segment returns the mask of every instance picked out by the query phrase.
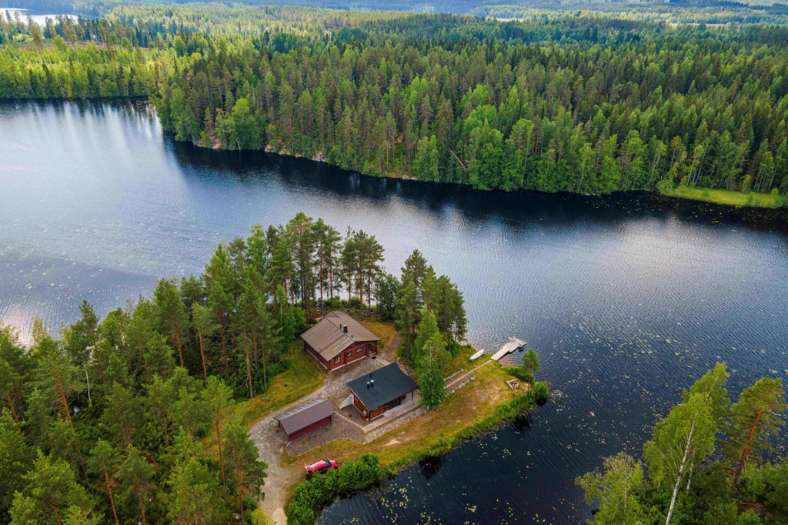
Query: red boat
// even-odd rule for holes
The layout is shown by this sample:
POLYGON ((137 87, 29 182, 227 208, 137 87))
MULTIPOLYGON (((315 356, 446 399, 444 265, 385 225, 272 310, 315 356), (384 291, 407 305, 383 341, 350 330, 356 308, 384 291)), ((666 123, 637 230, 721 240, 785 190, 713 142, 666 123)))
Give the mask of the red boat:
POLYGON ((324 459, 309 465, 305 465, 304 467, 307 474, 312 474, 323 471, 329 469, 334 469, 338 468, 337 460, 332 459, 324 459))

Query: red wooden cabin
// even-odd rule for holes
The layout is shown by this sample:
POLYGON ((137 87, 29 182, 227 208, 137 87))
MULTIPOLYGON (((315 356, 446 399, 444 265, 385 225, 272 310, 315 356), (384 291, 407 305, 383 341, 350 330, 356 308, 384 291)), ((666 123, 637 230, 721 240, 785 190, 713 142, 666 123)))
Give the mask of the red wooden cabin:
POLYGON ((332 371, 376 354, 378 346, 379 338, 345 312, 335 311, 326 315, 316 324, 301 335, 304 345, 304 349, 327 370, 332 371))

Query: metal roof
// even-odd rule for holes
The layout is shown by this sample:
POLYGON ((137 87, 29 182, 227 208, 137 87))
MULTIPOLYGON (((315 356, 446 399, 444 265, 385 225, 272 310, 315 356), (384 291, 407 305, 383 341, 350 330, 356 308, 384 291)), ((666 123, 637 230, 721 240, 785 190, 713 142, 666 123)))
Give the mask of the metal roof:
POLYGON ((330 401, 323 399, 316 399, 280 415, 277 419, 287 434, 290 435, 330 416, 334 414, 334 408, 330 401))
POLYGON ((413 379, 402 371, 396 362, 367 374, 362 375, 346 384, 361 402, 371 411, 412 391, 417 390, 417 385, 413 379))
POLYGON ((378 337, 345 312, 335 311, 327 314, 316 324, 301 335, 301 338, 328 362, 354 343, 378 341, 378 337))

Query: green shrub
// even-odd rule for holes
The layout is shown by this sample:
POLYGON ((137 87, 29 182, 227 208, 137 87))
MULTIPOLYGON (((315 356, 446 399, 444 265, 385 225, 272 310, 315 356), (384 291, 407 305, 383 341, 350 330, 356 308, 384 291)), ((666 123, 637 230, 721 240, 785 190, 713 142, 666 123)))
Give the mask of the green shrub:
POLYGON ((549 389, 548 385, 544 382, 536 382, 532 387, 532 393, 534 401, 539 405, 543 405, 548 401, 549 397, 549 389))
POLYGON ((532 383, 534 380, 533 374, 523 368, 519 367, 506 367, 506 372, 526 383, 532 383))
POLYGON ((312 525, 317 518, 319 512, 338 497, 348 495, 367 488, 379 482, 385 476, 385 472, 380 466, 377 456, 370 454, 365 454, 356 462, 348 462, 341 465, 338 469, 315 475, 299 484, 296 488, 287 506, 288 525, 312 525))
POLYGON ((673 190, 674 188, 673 182, 669 179, 661 179, 657 184, 657 189, 663 193, 667 193, 673 190))

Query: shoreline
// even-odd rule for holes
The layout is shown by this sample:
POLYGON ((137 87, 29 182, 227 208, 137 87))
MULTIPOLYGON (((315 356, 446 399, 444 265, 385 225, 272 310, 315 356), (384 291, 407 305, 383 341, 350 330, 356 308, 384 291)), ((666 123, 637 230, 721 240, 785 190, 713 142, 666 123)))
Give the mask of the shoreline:
POLYGON ((476 188, 466 183, 450 181, 434 181, 422 180, 407 174, 395 173, 374 174, 343 167, 329 161, 319 152, 312 157, 292 152, 285 148, 275 149, 269 143, 262 148, 237 150, 227 149, 217 145, 206 146, 190 141, 176 140, 172 131, 162 128, 166 138, 177 144, 186 145, 198 151, 214 152, 220 154, 249 154, 259 153, 287 159, 310 161, 327 167, 371 178, 395 181, 404 181, 458 187, 485 193, 501 192, 507 194, 515 194, 519 192, 526 192, 544 195, 567 195, 586 198, 604 198, 619 195, 635 196, 646 195, 652 198, 667 198, 677 203, 688 202, 710 204, 729 211, 746 209, 750 212, 757 211, 770 212, 788 210, 788 201, 785 196, 754 192, 748 193, 713 188, 677 186, 669 191, 656 187, 652 190, 615 191, 601 194, 589 194, 564 191, 548 192, 534 189, 520 188, 511 191, 497 188, 489 189, 476 188))
POLYGON ((777 210, 787 207, 784 196, 777 194, 751 192, 747 193, 736 191, 699 187, 677 186, 669 189, 657 188, 656 193, 669 198, 708 203, 727 207, 771 210, 777 210))
MULTIPOLYGON (((468 424, 457 432, 447 436, 442 436, 436 444, 422 446, 392 463, 382 462, 374 447, 370 450, 359 450, 358 456, 350 461, 356 465, 366 456, 374 456, 382 470, 382 477, 365 486, 335 495, 329 503, 317 510, 317 517, 339 499, 361 494, 392 479, 404 470, 424 461, 441 457, 469 442, 492 433, 518 418, 527 418, 531 413, 542 405, 533 398, 533 389, 526 389, 523 393, 517 395, 508 401, 493 406, 494 410, 480 421, 468 424)), ((308 480, 303 480, 287 488, 286 493, 286 510, 292 504, 298 488, 308 480)), ((393 429, 380 438, 385 437, 397 429, 393 429)), ((273 520, 277 525, 286 523, 273 520)), ((303 457, 291 458, 294 462, 303 457)), ((286 517, 289 523, 290 514, 286 513, 286 517)), ((267 519, 271 517, 263 514, 267 519)))
MULTIPOLYGON (((306 481, 301 465, 322 457, 331 457, 341 464, 354 463, 367 454, 375 454, 382 470, 381 482, 424 459, 445 454, 465 443, 492 431, 506 422, 528 414, 538 406, 533 388, 523 383, 518 390, 511 389, 505 381, 514 377, 504 366, 485 355, 471 367, 463 368, 473 350, 465 346, 454 359, 454 377, 447 382, 451 393, 440 407, 432 411, 417 410, 361 438, 338 437, 292 454, 272 437, 273 421, 276 415, 313 397, 324 395, 330 383, 328 376, 306 357, 301 347, 296 343, 290 349, 291 367, 283 374, 274 378, 268 392, 258 397, 270 399, 253 399, 236 405, 236 410, 242 414, 262 458, 268 465, 268 474, 257 514, 261 523, 284 524, 288 522, 288 509, 298 488, 306 481), (295 380, 308 384, 305 389, 299 389, 297 397, 287 391, 287 385, 295 380)), ((382 355, 395 353, 400 340, 390 324, 371 321, 373 330, 381 333, 386 349, 382 355)), ((360 487, 355 493, 365 490, 360 487)))
MULTIPOLYGON (((499 192, 510 194, 525 192, 547 195, 568 195, 589 198, 604 198, 619 195, 635 196, 646 195, 652 198, 666 198, 675 203, 690 202, 715 205, 724 210, 745 210, 749 213, 760 211, 773 212, 788 211, 788 199, 785 195, 753 192, 748 193, 714 188, 677 186, 669 189, 656 187, 652 190, 617 191, 600 194, 588 194, 564 191, 552 192, 522 188, 509 191, 501 189, 478 189, 466 183, 445 181, 427 181, 402 173, 373 174, 342 167, 329 161, 319 152, 311 157, 289 151, 286 147, 277 149, 268 144, 261 148, 237 150, 224 148, 216 144, 208 146, 186 140, 177 140, 173 132, 161 126, 164 137, 176 144, 187 146, 201 152, 211 152, 219 154, 262 154, 289 159, 305 160, 335 169, 371 178, 459 187, 485 193, 499 192)), ((155 110, 155 106, 148 95, 121 97, 47 98, 36 98, 0 97, 0 103, 46 103, 105 104, 142 102, 155 110)))

